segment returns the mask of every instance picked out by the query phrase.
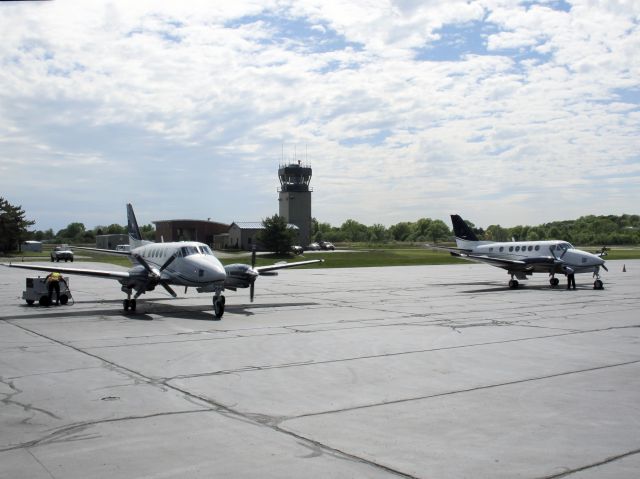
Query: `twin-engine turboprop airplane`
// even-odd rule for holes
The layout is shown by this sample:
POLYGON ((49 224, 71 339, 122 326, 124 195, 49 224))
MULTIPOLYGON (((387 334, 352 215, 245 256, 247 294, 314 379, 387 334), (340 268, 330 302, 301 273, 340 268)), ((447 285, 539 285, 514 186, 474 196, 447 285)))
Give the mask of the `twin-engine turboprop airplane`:
POLYGON ((459 215, 451 215, 452 222, 458 248, 429 245, 430 247, 448 251, 453 255, 467 260, 486 263, 506 270, 511 277, 509 287, 513 289, 518 288, 519 284, 517 279, 523 280, 533 273, 549 273, 551 286, 556 287, 560 282, 554 274, 587 273, 593 273, 595 278, 594 289, 603 289, 603 283, 600 278, 599 273, 600 267, 607 269, 602 258, 606 253, 593 254, 574 248, 569 242, 556 240, 544 241, 497 242, 489 241, 479 241, 471 229, 459 215))
POLYGON ((55 271, 65 274, 74 274, 115 279, 121 283, 121 290, 128 295, 123 302, 124 310, 135 312, 137 298, 146 292, 154 290, 159 284, 173 297, 177 296, 171 285, 194 287, 199 293, 209 292, 214 293, 213 300, 214 313, 217 319, 222 317, 225 307, 225 296, 221 294, 225 289, 250 288, 250 297, 253 302, 255 281, 259 275, 276 275, 278 269, 290 268, 308 264, 319 263, 324 260, 312 260, 255 267, 255 251, 253 252, 251 265, 235 264, 224 267, 206 244, 195 242, 179 242, 157 243, 142 240, 132 206, 128 203, 127 210, 130 251, 118 251, 84 247, 75 247, 79 249, 129 256, 135 265, 127 271, 110 271, 86 269, 15 264, 5 265, 11 267, 42 271, 55 271))

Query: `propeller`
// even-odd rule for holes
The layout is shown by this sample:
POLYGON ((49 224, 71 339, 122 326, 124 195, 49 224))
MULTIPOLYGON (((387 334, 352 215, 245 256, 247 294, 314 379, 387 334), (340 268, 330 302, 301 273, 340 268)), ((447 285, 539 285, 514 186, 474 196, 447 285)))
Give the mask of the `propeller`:
POLYGON ((177 253, 168 258, 167 261, 163 264, 159 270, 152 268, 149 264, 141 255, 136 254, 132 256, 147 270, 152 280, 153 280, 159 284, 173 297, 177 297, 176 292, 170 287, 168 283, 161 278, 161 273, 177 258, 177 253))
MULTIPOLYGON (((254 302, 255 286, 255 281, 257 277, 257 275, 256 275, 251 278, 250 283, 250 302, 254 302)), ((253 270, 255 266, 256 260, 256 249, 255 244, 252 248, 251 263, 251 269, 253 270)))
POLYGON ((255 286, 255 278, 256 280, 255 276, 251 281, 250 286, 250 302, 253 302, 254 300, 255 286))

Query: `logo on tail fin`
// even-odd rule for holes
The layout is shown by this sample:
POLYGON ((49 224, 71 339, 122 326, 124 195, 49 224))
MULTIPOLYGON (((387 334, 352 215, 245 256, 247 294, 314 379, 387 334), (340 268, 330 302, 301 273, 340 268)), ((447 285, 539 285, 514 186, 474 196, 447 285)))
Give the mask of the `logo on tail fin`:
POLYGON ((136 219, 133 209, 132 204, 127 204, 128 233, 130 240, 130 244, 133 245, 137 242, 141 242, 142 238, 136 219))
POLYGON ((471 229, 462 218, 458 215, 451 215, 452 224, 456 238, 467 241, 479 241, 477 237, 471 229))

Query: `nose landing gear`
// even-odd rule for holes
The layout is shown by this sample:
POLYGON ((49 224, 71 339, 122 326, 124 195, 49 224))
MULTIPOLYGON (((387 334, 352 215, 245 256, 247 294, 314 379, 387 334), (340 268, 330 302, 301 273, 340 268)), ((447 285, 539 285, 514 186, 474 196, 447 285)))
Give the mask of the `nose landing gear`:
POLYGON ((213 298, 213 302, 214 312, 216 320, 220 320, 224 313, 225 307, 225 296, 220 294, 216 294, 213 298))

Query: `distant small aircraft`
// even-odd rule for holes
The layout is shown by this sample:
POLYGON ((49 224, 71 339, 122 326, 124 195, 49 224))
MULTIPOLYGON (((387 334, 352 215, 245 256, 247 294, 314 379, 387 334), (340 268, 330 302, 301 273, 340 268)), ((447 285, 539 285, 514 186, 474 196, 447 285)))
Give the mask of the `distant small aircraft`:
POLYGON ((457 248, 434 245, 426 245, 432 248, 448 251, 454 256, 471 261, 486 263, 506 270, 511 277, 509 288, 516 289, 519 285, 517 279, 524 280, 533 273, 549 273, 551 287, 556 287, 559 283, 559 279, 554 277, 557 274, 584 273, 593 273, 595 278, 594 289, 603 289, 603 283, 600 278, 599 271, 601 267, 608 271, 602 258, 606 253, 604 248, 600 253, 594 254, 577 249, 567 242, 558 240, 505 242, 480 241, 471 229, 459 215, 450 215, 456 239, 457 248))
POLYGON ((255 267, 255 250, 252 255, 252 264, 234 264, 224 267, 206 244, 195 242, 179 242, 155 243, 143 240, 131 204, 127 204, 128 230, 130 241, 130 251, 118 251, 84 247, 75 247, 79 249, 128 256, 136 264, 127 271, 113 271, 60 267, 41 266, 21 264, 9 264, 4 266, 41 271, 55 271, 66 274, 73 274, 115 279, 121 283, 121 290, 128 296, 123 302, 124 310, 135 312, 137 298, 148 291, 154 290, 159 284, 173 297, 177 296, 171 285, 193 287, 200 293, 213 292, 213 304, 215 316, 219 320, 225 312, 225 296, 221 294, 225 289, 250 288, 250 297, 252 302, 254 297, 254 283, 258 276, 269 275, 277 275, 276 270, 323 262, 323 260, 312 260, 255 267))

